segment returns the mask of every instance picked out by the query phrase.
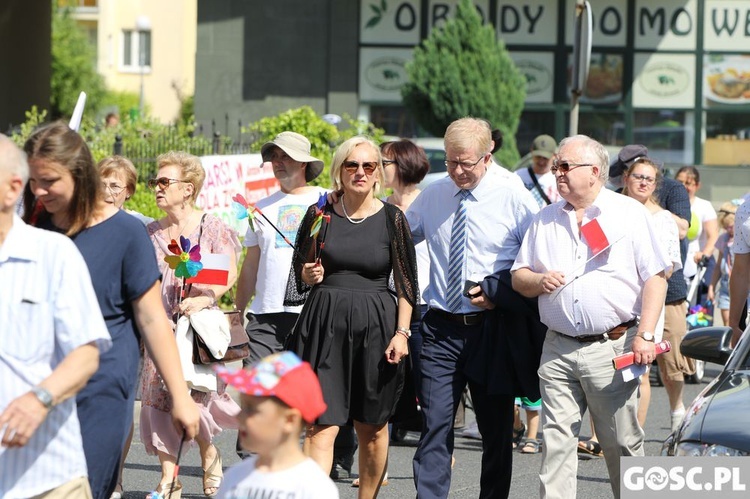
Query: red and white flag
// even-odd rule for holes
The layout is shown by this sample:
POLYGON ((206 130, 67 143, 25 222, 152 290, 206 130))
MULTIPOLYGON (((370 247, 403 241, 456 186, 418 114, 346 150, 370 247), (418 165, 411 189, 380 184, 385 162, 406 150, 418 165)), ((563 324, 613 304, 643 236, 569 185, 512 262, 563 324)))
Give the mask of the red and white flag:
POLYGON ((189 278, 186 282, 190 283, 214 285, 227 285, 230 265, 230 259, 229 255, 223 254, 218 254, 202 253, 201 260, 203 267, 194 277, 189 278))

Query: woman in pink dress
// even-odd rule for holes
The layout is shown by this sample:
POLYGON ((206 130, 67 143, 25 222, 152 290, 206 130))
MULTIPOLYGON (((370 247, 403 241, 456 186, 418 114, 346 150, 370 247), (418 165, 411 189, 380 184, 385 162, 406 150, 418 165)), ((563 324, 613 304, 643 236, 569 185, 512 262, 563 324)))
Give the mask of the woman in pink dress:
MULTIPOLYGON (((156 204, 166 215, 161 219, 148 224, 147 229, 156 251, 156 255, 162 274, 162 300, 167 314, 175 327, 175 318, 178 314, 188 316, 206 308, 217 308, 217 301, 236 281, 236 263, 241 248, 236 232, 217 217, 203 214, 193 206, 205 179, 205 173, 198 157, 182 152, 171 152, 158 157, 158 177, 149 181, 149 186, 155 190, 156 204), (181 236, 188 238, 192 246, 200 242, 201 254, 227 254, 230 260, 228 284, 222 286, 196 284, 188 285, 186 298, 179 302, 182 281, 163 259, 170 254, 168 247, 172 239, 179 241, 181 236)), ((142 379, 141 437, 148 453, 158 455, 162 468, 162 476, 157 491, 166 495, 173 477, 175 462, 181 436, 172 425, 170 415, 172 402, 169 393, 165 390, 150 358, 146 354, 142 379)), ((237 429, 235 417, 240 408, 225 391, 225 384, 217 379, 216 391, 203 391, 193 388, 190 394, 200 410, 200 430, 196 438, 202 459, 204 495, 211 497, 216 494, 223 478, 221 457, 218 449, 212 443, 212 438, 225 429, 237 429)), ((182 485, 176 484, 171 497, 179 497, 182 485)))

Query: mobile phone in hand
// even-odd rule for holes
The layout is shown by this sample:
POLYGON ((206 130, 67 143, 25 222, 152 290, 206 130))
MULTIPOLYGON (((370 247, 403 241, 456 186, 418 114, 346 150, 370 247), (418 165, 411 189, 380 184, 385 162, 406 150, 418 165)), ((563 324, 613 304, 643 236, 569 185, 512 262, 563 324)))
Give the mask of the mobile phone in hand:
POLYGON ((469 280, 466 280, 464 284, 463 293, 464 296, 470 298, 474 298, 480 295, 481 291, 473 295, 469 293, 469 290, 477 286, 479 284, 475 281, 469 280))

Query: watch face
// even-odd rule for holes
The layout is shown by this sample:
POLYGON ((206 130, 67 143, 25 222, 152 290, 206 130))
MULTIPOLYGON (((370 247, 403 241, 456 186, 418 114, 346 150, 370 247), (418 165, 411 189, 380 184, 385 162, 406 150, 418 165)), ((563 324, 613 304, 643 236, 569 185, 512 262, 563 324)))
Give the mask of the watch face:
POLYGON ((643 334, 642 332, 642 338, 647 341, 652 341, 654 340, 654 336, 652 333, 648 332, 644 332, 643 334))

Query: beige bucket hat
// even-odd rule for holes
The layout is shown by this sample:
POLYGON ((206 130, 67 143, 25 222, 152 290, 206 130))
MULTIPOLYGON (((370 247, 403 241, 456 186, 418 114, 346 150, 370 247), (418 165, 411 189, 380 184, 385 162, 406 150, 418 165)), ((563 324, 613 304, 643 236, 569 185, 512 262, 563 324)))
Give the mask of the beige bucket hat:
POLYGON ((323 161, 310 155, 311 149, 310 141, 302 135, 291 131, 286 131, 280 133, 271 141, 264 144, 261 149, 261 155, 265 158, 268 151, 271 147, 275 146, 281 149, 290 157, 295 161, 308 163, 305 174, 306 182, 309 182, 319 176, 324 167, 323 161))

